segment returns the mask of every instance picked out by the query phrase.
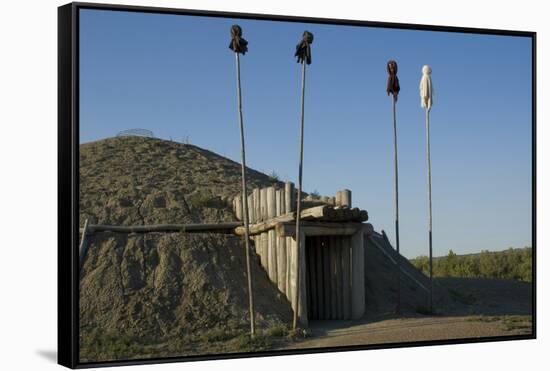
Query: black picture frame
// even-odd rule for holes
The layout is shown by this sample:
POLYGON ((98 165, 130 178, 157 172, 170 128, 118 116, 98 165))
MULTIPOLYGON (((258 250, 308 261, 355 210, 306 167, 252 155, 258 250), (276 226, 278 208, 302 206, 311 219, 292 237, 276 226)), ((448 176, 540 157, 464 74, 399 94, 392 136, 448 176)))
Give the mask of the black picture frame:
POLYGON ((69 368, 80 368, 207 360, 345 351, 387 348, 410 347, 517 340, 536 339, 537 324, 536 299, 536 135, 536 32, 457 27, 321 18, 226 12, 89 3, 76 2, 58 7, 58 363, 69 368), (79 13, 80 9, 90 9, 116 11, 231 18, 324 24, 364 26, 370 27, 436 31, 490 35, 504 35, 530 38, 532 43, 532 144, 532 243, 533 255, 532 276, 533 290, 532 299, 533 317, 532 321, 533 331, 531 335, 520 335, 429 341, 421 341, 413 343, 394 343, 378 345, 351 346, 297 350, 271 351, 252 353, 241 353, 120 361, 84 363, 79 362, 79 325, 78 321, 79 283, 79 264, 78 255, 79 233, 79 82, 79 13))

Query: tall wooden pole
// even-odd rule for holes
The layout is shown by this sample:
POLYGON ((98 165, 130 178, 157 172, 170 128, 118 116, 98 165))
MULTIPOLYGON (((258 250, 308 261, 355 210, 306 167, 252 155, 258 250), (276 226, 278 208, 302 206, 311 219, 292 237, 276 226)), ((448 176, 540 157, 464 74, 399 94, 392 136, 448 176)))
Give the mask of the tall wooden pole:
POLYGON ((240 60, 239 53, 235 51, 236 61, 237 89, 238 105, 238 111, 240 127, 241 157, 242 183, 242 210, 245 233, 244 232, 246 261, 249 301, 250 329, 250 333, 253 338, 255 334, 254 303, 250 261, 250 251, 249 228, 249 216, 247 194, 246 171, 246 162, 245 147, 244 128, 242 110, 241 85, 240 70, 240 60))
POLYGON ((397 136, 396 113, 396 96, 392 95, 393 126, 394 142, 394 207, 395 223, 396 245, 396 250, 398 255, 397 260, 397 295, 396 312, 399 313, 401 312, 401 285, 400 280, 401 276, 400 259, 399 226, 399 202, 398 179, 398 166, 397 143, 397 136))
POLYGON ((306 66, 306 62, 304 59, 302 63, 301 98, 301 114, 300 137, 299 169, 297 197, 296 218, 296 246, 297 250, 296 259, 296 281, 295 300, 296 306, 293 318, 293 328, 296 329, 298 324, 298 312, 300 305, 300 296, 299 292, 300 284, 300 249, 303 248, 300 243, 301 242, 300 233, 301 198, 303 167, 303 149, 304 127, 304 112, 305 90, 306 66))
POLYGON ((427 167, 428 193, 428 201, 429 217, 428 221, 429 241, 429 263, 430 285, 430 292, 429 303, 430 311, 433 312, 433 260, 432 237, 432 205, 431 182, 431 170, 430 147, 430 140, 429 117, 429 108, 426 108, 426 145, 427 167))
POLYGON ((296 266, 295 270, 296 274, 296 287, 294 299, 295 307, 293 319, 293 328, 296 329, 298 325, 298 314, 300 307, 300 291, 301 249, 304 248, 301 244, 300 217, 301 217, 301 196, 302 186, 303 164, 303 149, 304 127, 304 113, 305 91, 306 64, 311 64, 311 48, 310 46, 313 41, 313 34, 308 31, 304 31, 301 40, 296 47, 295 57, 297 57, 297 62, 302 64, 301 96, 301 113, 300 136, 299 171, 298 183, 296 219, 296 266))
POLYGON ((427 170, 428 192, 428 207, 429 213, 428 222, 429 244, 429 274, 430 282, 429 305, 430 311, 433 312, 433 257, 432 234, 432 205, 431 182, 431 170, 430 147, 429 113, 433 104, 433 86, 431 78, 431 67, 425 64, 422 68, 422 76, 419 87, 421 100, 421 107, 425 108, 426 116, 426 148, 427 170))
POLYGON ((393 129, 394 149, 394 204, 395 226, 396 250, 398 255, 396 264, 397 270, 397 292, 396 313, 401 313, 401 284, 400 280, 401 276, 400 251, 399 228, 399 212, 398 171, 397 135, 396 112, 396 104, 400 88, 399 80, 397 76, 398 66, 396 60, 389 60, 387 64, 388 79, 386 89, 387 94, 392 96, 393 129))

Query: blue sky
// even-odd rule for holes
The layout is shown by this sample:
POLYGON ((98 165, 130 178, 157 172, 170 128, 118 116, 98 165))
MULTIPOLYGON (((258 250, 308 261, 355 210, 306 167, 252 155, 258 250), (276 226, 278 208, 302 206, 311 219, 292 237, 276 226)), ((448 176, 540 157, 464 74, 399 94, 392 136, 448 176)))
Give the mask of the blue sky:
POLYGON ((444 255, 451 249, 459 254, 524 246, 531 244, 531 119, 531 39, 523 37, 479 35, 441 32, 262 21, 93 10, 80 10, 80 141, 87 142, 114 136, 119 131, 131 128, 151 129, 157 137, 189 142, 239 161, 240 146, 236 106, 235 57, 228 48, 230 25, 239 23, 249 44, 249 53, 241 57, 244 119, 247 145, 247 166, 269 173, 274 171, 284 180, 296 181, 298 170, 300 67, 293 58, 294 48, 306 28, 316 36, 312 46, 313 62, 307 69, 304 158, 304 190, 331 196, 344 187, 353 190, 353 204, 369 211, 370 221, 378 231, 384 228, 393 243, 393 148, 391 100, 386 94, 386 62, 392 58, 398 62, 401 91, 397 105, 398 144, 400 187, 400 248, 405 257, 427 255, 427 193, 425 145, 425 113, 421 107, 418 89, 422 65, 430 64, 435 93, 434 105, 430 114, 431 133, 434 255, 444 255))

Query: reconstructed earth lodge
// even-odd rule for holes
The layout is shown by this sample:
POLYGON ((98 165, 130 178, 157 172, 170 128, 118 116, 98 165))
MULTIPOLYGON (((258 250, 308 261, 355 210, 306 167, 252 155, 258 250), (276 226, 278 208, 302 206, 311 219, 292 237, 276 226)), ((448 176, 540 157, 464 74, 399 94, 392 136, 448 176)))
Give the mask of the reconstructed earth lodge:
MULTIPOLYGON (((80 358, 85 362, 262 350, 269 346, 268 337, 286 334, 292 321, 292 310, 286 298, 269 279, 261 267, 256 254, 252 253, 256 323, 260 336, 254 342, 248 338, 249 320, 245 257, 242 238, 235 236, 212 234, 159 233, 139 234, 96 233, 90 236, 88 252, 81 270, 80 289, 80 358)), ((145 137, 117 137, 80 145, 80 226, 87 218, 90 224, 122 225, 208 223, 237 221, 232 209, 223 199, 237 195, 240 190, 240 164, 219 155, 192 145, 145 137)), ((395 267, 382 252, 367 242, 365 256, 367 316, 380 316, 395 309, 397 278, 395 267)), ((426 295, 403 275, 401 279, 402 307, 403 312, 417 313, 426 303, 426 295)), ((283 182, 248 168, 249 189, 283 182)), ((438 286, 435 293, 439 308, 457 305, 446 291, 438 286)), ((425 277, 410 266, 411 273, 426 284, 425 277)), ((378 243, 391 251, 389 243, 377 234, 378 243)))

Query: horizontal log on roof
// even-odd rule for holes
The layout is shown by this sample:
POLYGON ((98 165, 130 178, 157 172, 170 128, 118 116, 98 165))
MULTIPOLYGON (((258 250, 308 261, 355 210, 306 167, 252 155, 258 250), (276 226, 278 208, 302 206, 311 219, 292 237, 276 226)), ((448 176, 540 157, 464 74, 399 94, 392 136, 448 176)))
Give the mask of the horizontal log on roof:
MULTIPOLYGON (((347 222, 343 223, 333 222, 317 222, 303 221, 300 226, 300 230, 307 236, 324 236, 347 235, 352 235, 354 234, 364 227, 365 224, 356 222, 347 222)), ((281 223, 276 226, 276 232, 279 237, 295 237, 296 231, 296 225, 293 223, 281 223)))
MULTIPOLYGON (((302 221, 300 229, 307 235, 353 235, 358 229, 362 228, 365 224, 358 222, 330 222, 308 221, 302 221)), ((284 221, 273 219, 272 220, 265 222, 252 225, 249 228, 249 233, 251 236, 261 234, 273 229, 275 229, 279 237, 287 237, 295 235, 295 222, 292 220, 284 221)), ((240 235, 244 235, 244 226, 235 228, 235 234, 240 235)))
MULTIPOLYGON (((294 213, 289 213, 278 217, 273 218, 267 221, 249 225, 249 235, 255 235, 260 234, 276 227, 279 223, 290 222, 294 220, 294 213)), ((235 234, 240 235, 244 235, 245 227, 243 226, 239 226, 235 228, 235 234)))
MULTIPOLYGON (((311 220, 343 222, 345 221, 356 222, 363 222, 368 220, 368 214, 366 210, 361 210, 357 208, 335 207, 328 205, 323 205, 305 209, 301 213, 301 220, 311 220)), ((291 216, 295 217, 295 213, 291 216)))
MULTIPOLYGON (((301 211, 301 217, 302 221, 329 222, 345 222, 360 223, 368 220, 368 214, 365 210, 340 208, 338 209, 328 205, 324 205, 306 209, 301 211)), ((279 223, 286 223, 294 221, 296 213, 292 212, 258 223, 249 225, 249 233, 252 235, 259 234, 276 227, 279 223)), ((240 226, 235 229, 235 233, 239 235, 244 235, 244 226, 240 226)))

